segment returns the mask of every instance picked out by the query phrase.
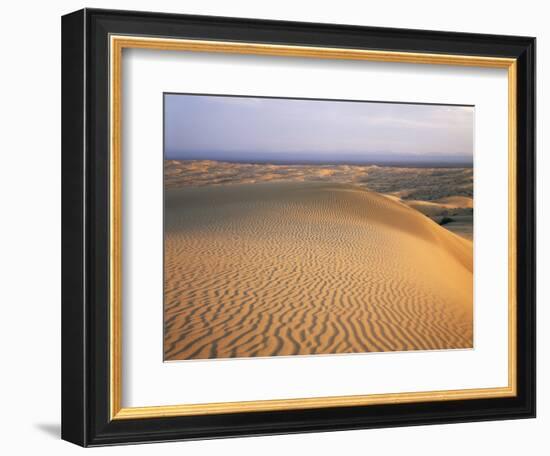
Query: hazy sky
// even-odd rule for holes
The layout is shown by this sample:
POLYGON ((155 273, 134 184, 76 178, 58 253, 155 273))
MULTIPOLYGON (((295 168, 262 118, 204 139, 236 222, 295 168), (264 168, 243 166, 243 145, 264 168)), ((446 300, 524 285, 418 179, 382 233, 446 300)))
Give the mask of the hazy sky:
POLYGON ((409 162, 472 163, 474 107, 310 100, 166 94, 165 99, 165 159, 204 159, 259 162, 263 161, 284 162, 353 162, 376 163, 409 162))

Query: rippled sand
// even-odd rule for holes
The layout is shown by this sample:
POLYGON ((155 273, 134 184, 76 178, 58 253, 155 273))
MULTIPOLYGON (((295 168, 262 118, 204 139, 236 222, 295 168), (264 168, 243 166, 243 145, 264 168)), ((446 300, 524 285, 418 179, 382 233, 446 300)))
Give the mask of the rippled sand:
POLYGON ((170 360, 440 349, 471 348, 473 343, 473 275, 472 242, 453 234, 424 215, 399 201, 351 184, 320 182, 279 182, 196 187, 168 188, 165 194, 165 359, 170 360))
POLYGON ((445 228, 470 240, 473 238, 473 168, 407 167, 349 164, 285 164, 225 162, 210 160, 165 160, 164 164, 165 188, 195 187, 270 182, 320 182, 346 184, 353 184, 395 199, 423 213, 438 223, 444 218, 452 217, 452 221, 446 221, 445 228))

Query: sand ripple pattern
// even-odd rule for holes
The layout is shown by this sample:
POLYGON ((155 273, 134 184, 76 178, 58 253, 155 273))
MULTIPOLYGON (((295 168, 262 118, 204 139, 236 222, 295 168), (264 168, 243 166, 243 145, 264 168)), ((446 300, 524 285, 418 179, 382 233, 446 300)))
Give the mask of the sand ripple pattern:
POLYGON ((356 186, 343 184, 278 182, 165 190, 165 292, 164 351, 166 360, 273 356, 468 348, 473 346, 473 277, 472 243, 444 229, 422 214, 394 200, 356 186))

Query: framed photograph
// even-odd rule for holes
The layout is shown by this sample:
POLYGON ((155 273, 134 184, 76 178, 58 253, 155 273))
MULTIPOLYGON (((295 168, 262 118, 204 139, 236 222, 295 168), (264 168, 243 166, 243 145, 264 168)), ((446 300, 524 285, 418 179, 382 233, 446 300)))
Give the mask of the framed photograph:
POLYGON ((306 432, 535 417, 535 38, 87 9, 63 16, 62 25, 62 266, 62 438, 83 446, 252 435, 306 432))

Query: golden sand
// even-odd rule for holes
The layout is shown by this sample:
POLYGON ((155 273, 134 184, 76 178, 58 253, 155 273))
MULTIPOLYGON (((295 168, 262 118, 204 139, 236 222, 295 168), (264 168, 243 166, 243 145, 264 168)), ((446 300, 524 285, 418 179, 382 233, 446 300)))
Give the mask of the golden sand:
POLYGON ((472 242, 453 234, 424 215, 401 202, 354 185, 322 182, 276 182, 167 189, 165 196, 165 360, 172 360, 442 349, 471 348, 473 343, 473 270, 472 242))

